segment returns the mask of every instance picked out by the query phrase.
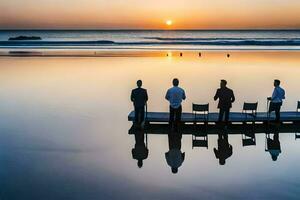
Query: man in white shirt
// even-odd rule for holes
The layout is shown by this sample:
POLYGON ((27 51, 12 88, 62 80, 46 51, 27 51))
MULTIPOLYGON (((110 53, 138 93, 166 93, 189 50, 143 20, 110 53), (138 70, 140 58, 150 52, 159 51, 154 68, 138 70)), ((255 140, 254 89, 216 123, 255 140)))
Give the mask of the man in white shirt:
POLYGON ((179 79, 175 78, 173 80, 173 87, 169 89, 168 90, 166 94, 165 99, 169 101, 170 105, 170 115, 169 119, 170 125, 174 123, 172 122, 175 122, 176 126, 180 123, 181 119, 182 109, 182 105, 181 107, 182 100, 185 100, 186 98, 185 92, 182 88, 178 87, 179 83, 179 79))
POLYGON ((267 112, 272 113, 270 112, 275 111, 276 117, 276 122, 279 122, 280 120, 280 111, 282 104, 284 98, 285 100, 285 90, 280 87, 280 80, 276 79, 275 81, 274 79, 274 87, 275 87, 273 91, 272 97, 268 97, 268 101, 269 100, 271 101, 269 109, 269 111, 267 112))

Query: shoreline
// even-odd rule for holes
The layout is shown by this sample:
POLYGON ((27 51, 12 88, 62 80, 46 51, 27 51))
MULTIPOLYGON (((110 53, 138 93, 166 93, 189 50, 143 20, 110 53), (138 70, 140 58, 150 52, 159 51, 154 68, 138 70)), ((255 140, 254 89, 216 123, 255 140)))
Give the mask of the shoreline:
POLYGON ((25 49, 0 49, 0 57, 176 57, 185 58, 183 57, 205 58, 205 55, 212 54, 223 54, 226 56, 233 54, 240 54, 257 53, 272 54, 276 53, 280 55, 280 53, 292 53, 296 54, 300 53, 300 49, 203 49, 199 50, 185 49, 130 49, 25 49))

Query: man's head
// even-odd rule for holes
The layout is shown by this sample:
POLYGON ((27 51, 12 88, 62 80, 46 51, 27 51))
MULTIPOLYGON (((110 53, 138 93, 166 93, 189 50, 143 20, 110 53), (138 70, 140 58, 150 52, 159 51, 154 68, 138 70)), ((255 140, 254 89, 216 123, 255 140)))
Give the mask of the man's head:
POLYGON ((277 161, 277 157, 279 156, 273 155, 271 156, 273 161, 277 161))
POLYGON ((227 84, 227 81, 223 79, 222 79, 220 83, 220 87, 223 88, 225 88, 227 84))
POLYGON ((179 80, 176 78, 174 78, 173 81, 173 86, 178 86, 179 84, 179 80))
POLYGON ((178 172, 178 168, 172 167, 171 170, 172 168, 172 173, 175 174, 178 172))
POLYGON ((139 168, 142 168, 143 164, 143 160, 138 160, 137 165, 139 168))
POLYGON ((225 165, 226 162, 225 159, 219 159, 219 164, 221 165, 225 165))
POLYGON ((280 85, 280 80, 276 79, 274 81, 274 87, 276 87, 280 85))
POLYGON ((140 88, 142 85, 142 80, 138 80, 137 82, 137 86, 140 88))

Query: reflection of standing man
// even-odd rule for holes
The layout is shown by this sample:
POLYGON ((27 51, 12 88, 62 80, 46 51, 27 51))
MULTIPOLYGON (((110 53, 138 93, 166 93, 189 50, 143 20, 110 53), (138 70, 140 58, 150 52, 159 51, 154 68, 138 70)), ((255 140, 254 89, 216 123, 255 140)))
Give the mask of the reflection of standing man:
POLYGON ((137 160, 138 161, 137 164, 140 169, 143 165, 143 160, 147 159, 148 157, 148 152, 149 152, 146 145, 144 141, 144 132, 140 130, 141 131, 135 130, 134 135, 135 133, 135 146, 132 150, 132 155, 133 159, 137 160))
POLYGON ((227 85, 227 81, 225 80, 221 80, 220 84, 220 88, 218 89, 217 90, 215 95, 214 98, 215 102, 218 98, 219 99, 218 108, 220 109, 219 112, 219 117, 218 121, 220 122, 223 121, 223 117, 225 113, 225 123, 227 124, 229 120, 229 116, 230 108, 232 107, 232 103, 235 101, 235 97, 233 91, 225 86, 227 85))
POLYGON ((274 132, 273 139, 272 139, 269 137, 267 137, 267 150, 270 154, 273 161, 276 161, 278 157, 281 152, 281 147, 279 139, 279 131, 277 127, 274 132))
POLYGON ((215 147, 214 150, 214 152, 217 159, 219 159, 219 164, 221 165, 225 165, 226 159, 230 157, 233 153, 233 150, 232 145, 229 144, 228 139, 228 134, 218 134, 218 151, 215 147))
POLYGON ((165 153, 165 157, 168 165, 171 167, 172 173, 174 173, 174 174, 178 172, 178 168, 181 166, 184 161, 185 157, 185 153, 182 153, 181 150, 181 140, 182 136, 180 133, 172 132, 168 134, 169 150, 169 151, 165 153))

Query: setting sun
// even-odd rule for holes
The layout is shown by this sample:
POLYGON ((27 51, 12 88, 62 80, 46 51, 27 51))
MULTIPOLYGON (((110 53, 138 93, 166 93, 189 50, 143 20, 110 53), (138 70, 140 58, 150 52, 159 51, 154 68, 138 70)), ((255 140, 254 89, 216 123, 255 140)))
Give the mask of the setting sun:
POLYGON ((166 25, 171 26, 173 23, 173 21, 171 20, 167 20, 166 23, 166 25))

